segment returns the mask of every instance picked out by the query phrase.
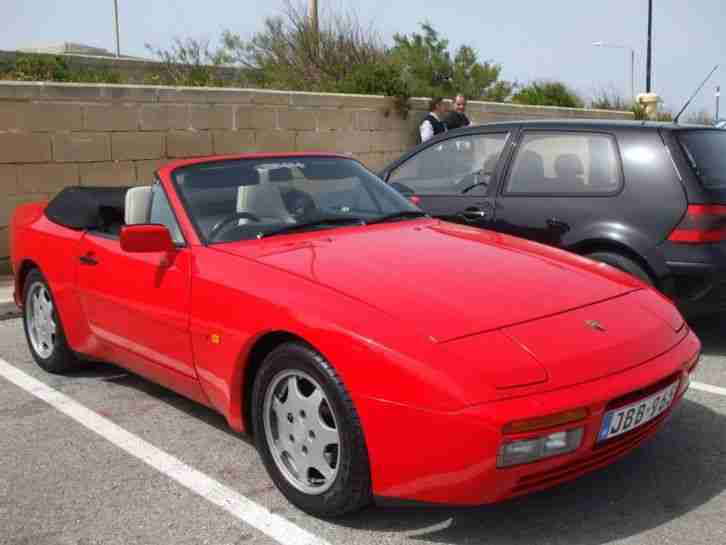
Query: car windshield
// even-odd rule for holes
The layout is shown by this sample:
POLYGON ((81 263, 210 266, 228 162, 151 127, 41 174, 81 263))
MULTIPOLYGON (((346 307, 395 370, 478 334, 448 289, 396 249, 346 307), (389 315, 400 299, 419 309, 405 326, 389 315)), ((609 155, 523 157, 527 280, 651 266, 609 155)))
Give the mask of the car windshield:
POLYGON ((410 219, 425 213, 355 160, 338 157, 303 156, 228 160, 196 164, 173 170, 172 179, 198 232, 208 244, 251 239, 301 231, 368 224, 386 218, 410 219))
POLYGON ((705 188, 710 189, 726 189, 726 132, 721 130, 688 130, 678 132, 678 138, 692 167, 705 188))

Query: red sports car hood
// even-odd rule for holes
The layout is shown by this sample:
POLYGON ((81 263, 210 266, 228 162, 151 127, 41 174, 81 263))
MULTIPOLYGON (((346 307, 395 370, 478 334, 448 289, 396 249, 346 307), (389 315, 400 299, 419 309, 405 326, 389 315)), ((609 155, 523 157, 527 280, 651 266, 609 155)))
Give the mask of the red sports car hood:
POLYGON ((232 244, 218 247, 228 252, 253 258, 268 265, 308 279, 373 306, 438 342, 442 342, 551 315, 615 297, 637 288, 638 284, 619 273, 607 270, 589 261, 570 254, 504 235, 437 221, 417 221, 321 232, 313 239, 299 237, 270 237, 251 254, 249 244, 232 244))

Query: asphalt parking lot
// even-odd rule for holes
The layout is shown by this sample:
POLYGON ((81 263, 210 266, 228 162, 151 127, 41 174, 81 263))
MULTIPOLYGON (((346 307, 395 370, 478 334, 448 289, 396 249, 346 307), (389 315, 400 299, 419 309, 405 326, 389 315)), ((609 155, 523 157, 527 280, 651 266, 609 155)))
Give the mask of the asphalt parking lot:
MULTIPOLYGON (((726 383, 726 316, 692 324, 704 343, 704 355, 694 380, 717 388, 710 392, 694 388, 655 438, 617 464, 556 489, 493 506, 469 509, 371 508, 356 515, 331 522, 311 518, 290 505, 272 485, 250 441, 229 431, 222 416, 111 365, 95 365, 68 378, 45 374, 31 361, 19 319, 0 321, 0 361, 8 364, 0 374, 0 543, 17 545, 74 544, 217 544, 280 543, 383 544, 404 543, 597 545, 602 544, 726 544, 726 383), (8 379, 8 373, 30 377, 22 387, 8 379)), ((421 437, 421 445, 412 446, 411 456, 423 455, 428 437, 421 437)))

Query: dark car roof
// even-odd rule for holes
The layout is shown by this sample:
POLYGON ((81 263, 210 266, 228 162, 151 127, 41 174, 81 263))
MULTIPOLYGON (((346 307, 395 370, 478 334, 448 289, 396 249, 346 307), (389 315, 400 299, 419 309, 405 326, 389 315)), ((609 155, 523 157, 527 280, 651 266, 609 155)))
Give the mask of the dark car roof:
POLYGON ((531 127, 554 127, 552 126, 579 128, 583 127, 608 129, 619 128, 675 130, 693 129, 720 130, 712 126, 689 124, 678 124, 671 122, 661 122, 646 120, 620 120, 589 118, 571 119, 564 118, 560 119, 527 119, 475 124, 465 128, 455 129, 458 134, 484 127, 509 127, 515 125, 521 125, 531 127))

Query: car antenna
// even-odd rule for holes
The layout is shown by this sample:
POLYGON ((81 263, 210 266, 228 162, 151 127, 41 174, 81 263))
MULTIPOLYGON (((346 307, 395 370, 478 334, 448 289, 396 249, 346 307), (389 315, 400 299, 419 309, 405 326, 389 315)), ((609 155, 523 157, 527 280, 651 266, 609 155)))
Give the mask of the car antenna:
POLYGON ((676 124, 678 124, 678 120, 680 116, 685 110, 711 76, 716 70, 720 66, 717 64, 708 75, 698 88, 675 117, 673 121, 676 124))

